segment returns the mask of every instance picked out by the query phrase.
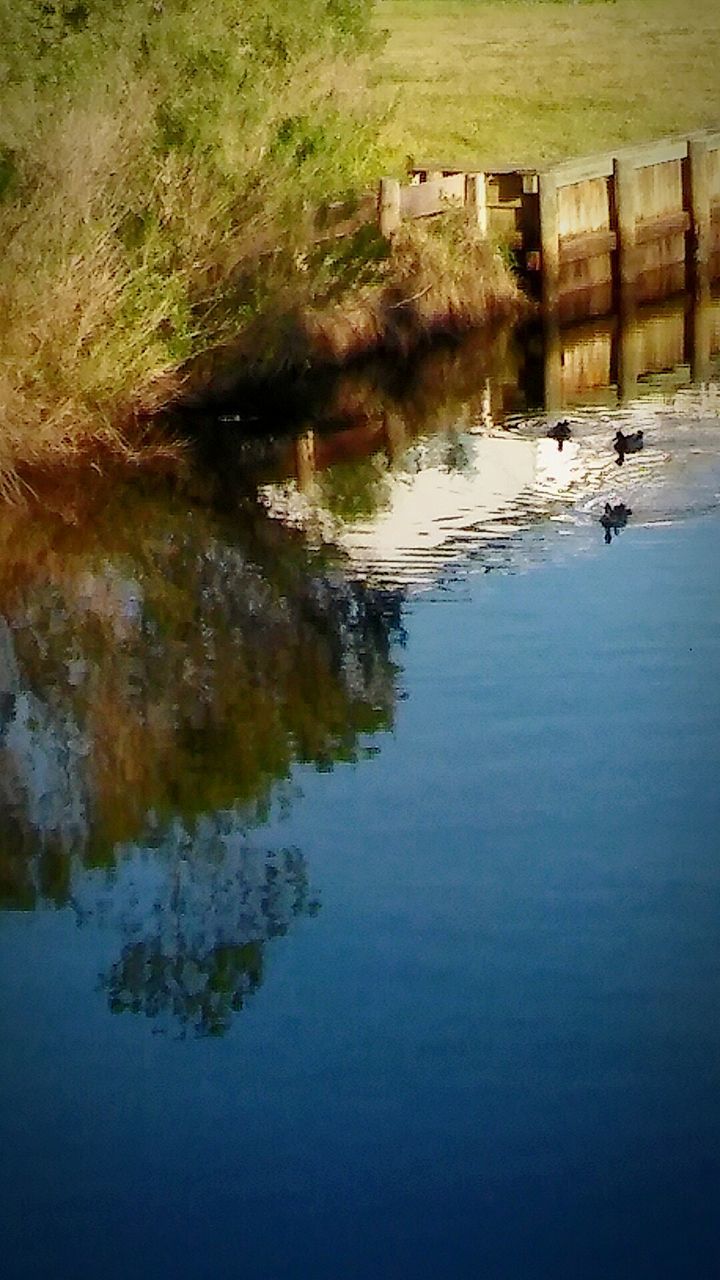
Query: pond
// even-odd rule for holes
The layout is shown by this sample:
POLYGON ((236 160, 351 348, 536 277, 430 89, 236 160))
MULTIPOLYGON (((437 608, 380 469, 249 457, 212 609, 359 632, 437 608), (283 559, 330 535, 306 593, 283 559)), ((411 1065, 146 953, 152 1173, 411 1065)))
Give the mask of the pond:
POLYGON ((718 1275, 720 828, 720 308, 702 319, 709 344, 701 370, 687 346, 699 327, 685 298, 635 317, 633 385, 619 377, 617 352, 629 336, 598 322, 554 340, 472 340, 403 368, 365 369, 336 380, 292 432, 238 436, 246 406, 226 407, 205 424, 202 447, 184 476, 78 488, 0 514, 0 1124, 4 1275, 13 1277, 241 1276, 249 1280, 446 1276, 506 1280, 709 1279, 718 1275), (613 437, 644 431, 644 449, 618 460, 613 437), (572 433, 561 449, 546 433, 562 414, 572 433), (602 525, 606 502, 621 514, 602 525))

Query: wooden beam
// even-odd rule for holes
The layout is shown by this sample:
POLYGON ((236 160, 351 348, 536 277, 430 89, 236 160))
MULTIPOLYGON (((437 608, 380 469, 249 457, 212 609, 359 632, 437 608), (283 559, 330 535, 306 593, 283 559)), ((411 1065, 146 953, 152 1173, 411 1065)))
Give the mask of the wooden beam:
POLYGON ((300 492, 305 492, 311 487, 316 470, 315 434, 310 429, 301 435, 297 436, 294 443, 295 467, 297 485, 300 492))
POLYGON ((559 255, 561 264, 570 263, 613 252, 617 245, 617 234, 612 231, 597 231, 572 236, 562 237, 559 243, 559 255))
POLYGON ((454 205, 463 205, 465 201, 465 174, 458 174, 416 184, 400 187, 400 217, 410 219, 428 216, 447 211, 448 207, 454 205))
POLYGON ((690 318, 690 358, 691 378, 693 382, 706 382, 710 380, 712 365, 713 308, 709 282, 706 277, 701 276, 696 282, 690 318))
POLYGON ((558 301, 560 257, 559 250, 559 226, 557 184, 554 170, 539 174, 539 203, 543 306, 548 311, 555 310, 558 301))
POLYGON ((688 142, 686 137, 681 139, 665 139, 636 146, 627 147, 618 152, 616 158, 633 165, 637 168, 653 166, 686 158, 688 151, 688 142))
POLYGON ((618 273, 620 285, 625 286, 634 282, 637 272, 636 241, 636 228, 638 208, 636 166, 632 161, 619 157, 614 160, 614 199, 615 229, 617 236, 618 262, 618 273))
POLYGON ((402 219, 400 197, 400 184, 398 180, 388 177, 380 179, 380 184, 378 204, 379 228, 382 235, 389 237, 399 228, 402 219))
POLYGON ((632 295, 628 295, 627 299, 621 306, 616 340, 617 344, 617 376, 618 396, 621 404, 630 401, 636 396, 638 380, 641 370, 641 357, 642 335, 637 322, 636 311, 632 295))
POLYGON ((694 261, 699 264, 704 264, 709 260, 711 249, 711 214, 710 181, 708 158, 708 147, 705 139, 691 138, 688 143, 688 192, 692 225, 692 248, 694 261))
POLYGON ((605 154, 559 163, 555 169, 558 187, 563 187, 598 178, 613 176, 614 157, 610 152, 605 154))
POLYGON ((635 224, 635 241, 637 245, 646 244, 669 236, 683 234, 689 230, 691 223, 691 217, 687 210, 680 210, 652 219, 642 219, 635 224))
POLYGON ((488 236, 488 207, 486 174, 482 173, 468 173, 465 178, 465 204, 472 222, 476 225, 481 235, 488 236))

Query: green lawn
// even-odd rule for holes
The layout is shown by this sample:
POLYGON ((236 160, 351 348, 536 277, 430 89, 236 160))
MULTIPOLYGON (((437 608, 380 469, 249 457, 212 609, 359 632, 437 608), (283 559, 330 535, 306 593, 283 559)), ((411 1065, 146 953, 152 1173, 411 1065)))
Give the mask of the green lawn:
POLYGON ((376 68, 379 82, 395 99, 394 143, 399 156, 471 164, 516 163, 536 164, 720 123, 720 3, 716 0, 469 0, 377 0, 377 23, 388 35, 376 68))

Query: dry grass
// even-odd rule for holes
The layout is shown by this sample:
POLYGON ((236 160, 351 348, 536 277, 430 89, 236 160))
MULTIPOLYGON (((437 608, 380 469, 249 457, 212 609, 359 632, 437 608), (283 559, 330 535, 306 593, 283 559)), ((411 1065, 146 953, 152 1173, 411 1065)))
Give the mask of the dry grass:
POLYGON ((307 274, 316 287, 309 292, 306 282, 268 281, 274 304, 225 346, 216 348, 192 364, 178 399, 193 406, 232 395, 249 379, 262 379, 287 371, 347 363, 377 350, 404 355, 435 337, 452 334, 527 314, 531 307, 502 251, 479 235, 460 210, 439 219, 404 223, 389 246, 373 225, 361 230, 354 248, 352 240, 336 247, 349 258, 343 274, 334 260, 322 270, 310 257, 307 274))
POLYGON ((395 91, 397 152, 417 159, 473 164, 538 163, 591 152, 720 122, 720 25, 717 0, 622 0, 573 3, 561 0, 377 0, 377 23, 390 34, 377 67, 379 85, 395 91))
MULTIPOLYGON (((239 10, 233 0, 216 0, 202 7, 173 0, 160 7, 138 0, 116 14, 92 0, 91 23, 79 33, 66 28, 42 51, 34 50, 35 24, 10 28, 10 39, 0 54, 0 75, 5 74, 0 104, 0 398, 0 488, 15 485, 15 470, 103 454, 134 456, 140 440, 136 422, 177 395, 188 361, 246 327, 275 306, 272 290, 302 282, 306 301, 313 282, 299 268, 298 250, 308 241, 308 212, 319 202, 361 185, 378 166, 363 52, 341 38, 321 0, 302 14, 288 13, 280 0, 257 0, 239 10)), ((333 9, 338 21, 353 20, 353 3, 345 0, 333 9)), ((4 26, 16 11, 8 0, 0 0, 4 26)), ((23 0, 22 15, 33 16, 32 0, 23 0)))
POLYGON ((393 248, 383 276, 377 282, 355 291, 332 307, 306 311, 303 317, 305 339, 312 357, 338 364, 376 348, 407 354, 417 344, 442 333, 458 333, 475 326, 518 315, 528 307, 503 256, 465 221, 462 215, 447 215, 442 222, 413 222, 404 224, 393 239, 393 248))

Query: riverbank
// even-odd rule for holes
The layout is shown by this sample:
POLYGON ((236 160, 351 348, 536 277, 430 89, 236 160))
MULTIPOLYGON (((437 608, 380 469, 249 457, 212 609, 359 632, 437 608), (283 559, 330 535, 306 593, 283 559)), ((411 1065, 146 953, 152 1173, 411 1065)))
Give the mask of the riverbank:
POLYGON ((507 260, 458 221, 403 229, 391 252, 369 217, 352 235, 332 239, 330 224, 340 208, 353 217, 383 173, 403 173, 408 151, 439 151, 476 164, 490 147, 505 160, 532 153, 534 162, 634 137, 658 135, 708 117, 708 72, 718 42, 706 0, 696 5, 691 25, 671 25, 671 0, 617 0, 616 5, 444 0, 419 4, 405 0, 314 0, 291 13, 277 0, 252 0, 239 15, 231 0, 204 5, 136 0, 111 14, 102 0, 48 5, 39 25, 33 0, 21 0, 8 16, 1 68, 4 82, 0 115, 0 234, 6 247, 0 265, 0 489, 9 492, 27 469, 119 457, 137 461, 168 452, 166 440, 151 441, 144 424, 163 408, 297 368, 341 363, 379 347, 403 354, 428 338, 516 314, 525 305, 507 260), (640 111, 628 88, 640 58, 648 68, 640 111), (614 77, 611 36, 624 50, 614 77))
POLYGON ((505 262, 462 228, 408 231, 392 252, 375 228, 372 208, 353 235, 334 239, 332 223, 339 207, 351 215, 393 160, 385 135, 385 95, 369 87, 375 41, 365 0, 316 0, 291 14, 278 0, 257 0, 238 11, 232 0, 214 0, 210 7, 136 0, 115 15, 99 0, 81 7, 57 3, 39 28, 32 0, 24 0, 13 12, 3 53, 4 86, 0 116, 0 234, 6 247, 0 267, 0 486, 10 486, 19 469, 118 455, 135 458, 149 446, 140 424, 187 393, 200 394, 215 377, 272 376, 292 366, 348 359, 380 344, 399 351, 435 332, 466 327, 518 305, 518 289, 505 262))
POLYGON ((388 243, 371 224, 361 229, 352 242, 339 241, 334 250, 323 246, 320 252, 326 269, 330 256, 337 255, 329 273, 333 279, 343 272, 337 260, 348 258, 351 266, 343 285, 318 297, 318 263, 308 254, 307 281, 299 283, 294 297, 285 294, 272 310, 261 315, 229 341, 207 352, 184 369, 174 399, 174 407, 206 405, 242 397, 245 386, 345 366, 374 354, 403 358, 438 339, 458 336, 474 328, 489 334, 501 323, 517 321, 531 313, 533 305, 523 292, 507 257, 469 225, 462 212, 439 220, 405 224, 388 243))

